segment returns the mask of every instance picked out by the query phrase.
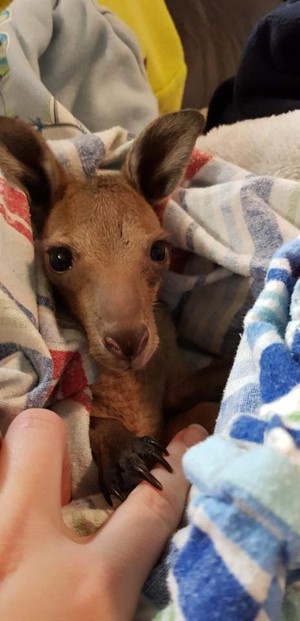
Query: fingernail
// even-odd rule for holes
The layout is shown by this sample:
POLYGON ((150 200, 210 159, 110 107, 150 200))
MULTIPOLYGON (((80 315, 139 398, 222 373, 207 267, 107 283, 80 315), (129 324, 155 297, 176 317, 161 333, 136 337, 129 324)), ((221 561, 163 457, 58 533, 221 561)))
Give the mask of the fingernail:
POLYGON ((204 440, 208 437, 208 433, 205 429, 205 428, 200 425, 196 424, 192 424, 184 430, 183 436, 183 440, 186 446, 190 447, 199 442, 204 440))

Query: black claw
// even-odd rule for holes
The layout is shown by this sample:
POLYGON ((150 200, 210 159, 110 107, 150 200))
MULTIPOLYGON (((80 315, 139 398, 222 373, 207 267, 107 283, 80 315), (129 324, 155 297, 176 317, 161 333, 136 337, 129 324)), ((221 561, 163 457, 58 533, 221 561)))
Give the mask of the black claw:
POLYGON ((100 486, 100 488, 105 499, 109 506, 113 507, 113 502, 112 502, 110 493, 105 485, 105 484, 102 483, 100 486))
POLYGON ((174 472, 173 471, 173 469, 171 466, 161 455, 155 454, 153 456, 156 460, 159 463, 170 473, 174 472))
POLYGON ((142 476, 142 478, 146 480, 153 486, 157 489, 162 490, 163 488, 161 483, 156 479, 142 462, 136 462, 136 460, 133 464, 133 467, 135 471, 136 472, 142 476))
POLYGON ((164 455, 168 456, 169 454, 168 450, 160 445, 155 439, 150 436, 146 436, 147 442, 149 444, 155 448, 161 453, 164 455))
MULTIPOLYGON (((150 436, 139 437, 132 435, 132 437, 125 436, 125 441, 121 444, 119 452, 115 453, 112 458, 108 453, 107 463, 104 468, 104 476, 103 473, 103 468, 99 469, 99 486, 106 501, 110 507, 113 507, 112 497, 116 497, 121 503, 127 497, 130 492, 140 481, 145 480, 155 488, 159 490, 163 489, 162 483, 148 470, 157 462, 169 472, 173 472, 172 467, 164 457, 169 455, 168 451, 158 443, 155 439, 150 436)), ((93 457, 99 468, 97 453, 93 453, 93 457)))
POLYGON ((122 502, 124 501, 125 497, 125 495, 117 488, 116 487, 112 487, 111 489, 111 493, 122 502))
POLYGON ((106 501, 111 507, 113 506, 113 502, 111 498, 111 495, 113 495, 122 502, 123 502, 126 496, 127 495, 123 494, 119 487, 115 484, 108 487, 103 483, 101 483, 100 487, 104 497, 106 501))

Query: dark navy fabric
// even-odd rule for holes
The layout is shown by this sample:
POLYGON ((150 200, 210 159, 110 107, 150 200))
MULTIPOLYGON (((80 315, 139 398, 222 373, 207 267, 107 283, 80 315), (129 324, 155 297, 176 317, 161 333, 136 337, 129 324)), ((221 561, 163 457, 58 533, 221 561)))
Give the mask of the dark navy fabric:
POLYGON ((300 0, 287 0, 271 13, 258 22, 254 28, 246 45, 236 77, 228 80, 220 85, 213 95, 209 108, 206 128, 206 132, 221 124, 230 124, 236 121, 279 114, 300 108, 300 0))

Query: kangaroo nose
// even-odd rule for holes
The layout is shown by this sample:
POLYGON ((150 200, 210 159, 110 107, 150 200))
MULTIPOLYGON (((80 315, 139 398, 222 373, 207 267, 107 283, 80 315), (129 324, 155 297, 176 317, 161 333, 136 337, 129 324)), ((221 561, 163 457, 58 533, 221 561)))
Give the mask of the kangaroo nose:
POLYGON ((149 331, 145 324, 142 324, 133 330, 114 332, 116 333, 107 334, 104 338, 104 343, 107 350, 116 356, 127 360, 131 360, 141 353, 145 348, 149 339, 149 331))

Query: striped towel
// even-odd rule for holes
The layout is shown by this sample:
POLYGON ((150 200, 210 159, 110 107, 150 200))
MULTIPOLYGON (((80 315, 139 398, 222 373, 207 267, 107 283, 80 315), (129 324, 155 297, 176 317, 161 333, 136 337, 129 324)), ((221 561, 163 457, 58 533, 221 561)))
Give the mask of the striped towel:
POLYGON ((184 344, 191 343, 211 354, 235 353, 239 341, 243 318, 256 299, 263 286, 265 274, 272 255, 284 242, 297 236, 300 224, 300 212, 299 208, 300 186, 297 182, 271 177, 256 176, 223 160, 208 155, 196 149, 187 170, 188 179, 165 206, 162 216, 163 225, 171 234, 171 240, 177 249, 173 257, 173 265, 165 281, 163 296, 173 311, 178 327, 179 337, 184 344))
POLYGON ((219 619, 223 621, 276 621, 280 619, 300 619, 300 328, 300 237, 284 245, 274 256, 267 274, 265 287, 245 319, 245 331, 241 343, 247 342, 248 354, 255 370, 246 380, 243 357, 238 353, 228 386, 224 401, 230 400, 232 411, 242 411, 232 421, 228 431, 190 449, 184 457, 184 470, 193 486, 188 508, 189 526, 174 537, 169 584, 174 605, 157 618, 162 619, 219 619), (260 407, 255 411, 251 390, 260 400, 260 407), (243 389, 238 384, 237 377, 243 377, 243 389))

